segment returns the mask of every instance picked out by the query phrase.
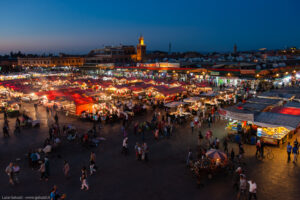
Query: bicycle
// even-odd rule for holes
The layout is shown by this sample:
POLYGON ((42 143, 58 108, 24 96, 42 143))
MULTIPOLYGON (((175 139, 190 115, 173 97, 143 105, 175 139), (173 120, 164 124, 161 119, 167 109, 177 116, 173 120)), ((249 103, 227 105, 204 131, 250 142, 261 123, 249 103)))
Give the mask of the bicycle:
POLYGON ((273 153, 271 148, 265 148, 265 155, 262 155, 259 151, 256 155, 256 158, 259 160, 264 160, 262 159, 266 158, 270 160, 272 160, 274 157, 274 153, 273 153))
POLYGON ((270 160, 272 160, 274 157, 274 153, 273 153, 271 148, 266 148, 266 157, 270 160))

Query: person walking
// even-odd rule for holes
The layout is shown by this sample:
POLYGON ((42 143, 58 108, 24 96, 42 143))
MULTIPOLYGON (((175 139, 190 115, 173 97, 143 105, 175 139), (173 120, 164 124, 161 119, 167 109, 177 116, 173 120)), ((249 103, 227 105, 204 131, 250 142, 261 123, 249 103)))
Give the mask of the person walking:
POLYGON ((87 170, 85 166, 84 165, 81 169, 81 175, 85 175, 83 176, 87 177, 87 170))
POLYGON ((14 130, 15 135, 16 133, 20 133, 21 132, 20 125, 20 121, 18 117, 17 116, 15 127, 15 132, 14 130))
POLYGON ((123 139, 122 148, 122 153, 125 155, 127 155, 128 151, 128 137, 126 137, 123 139))
POLYGON ((187 167, 190 166, 190 162, 192 161, 192 151, 190 148, 187 156, 186 163, 187 167))
POLYGON ((296 163, 297 162, 298 150, 298 146, 296 145, 295 144, 292 150, 294 156, 293 163, 296 163))
POLYGON ((93 175, 97 170, 96 169, 95 162, 94 161, 90 161, 90 175, 93 175))
POLYGON ((245 152, 244 148, 243 147, 242 143, 240 143, 239 146, 239 160, 241 160, 242 159, 245 152))
POLYGON ((41 174, 40 180, 46 179, 44 180, 47 181, 48 181, 48 179, 46 175, 46 170, 45 163, 43 160, 40 166, 39 170, 41 174))
POLYGON ((159 139, 159 129, 157 129, 159 128, 155 129, 154 133, 154 137, 157 142, 159 139))
POLYGON ((261 152, 261 158, 264 158, 264 150, 265 144, 263 140, 261 142, 260 154, 261 152))
POLYGON ((87 179, 86 175, 83 174, 80 179, 81 181, 81 190, 89 190, 89 185, 88 187, 87 179))
POLYGON ((6 167, 5 171, 7 174, 9 178, 9 183, 12 185, 14 185, 13 176, 13 164, 11 161, 7 167, 6 167))
POLYGON ((292 151, 292 147, 293 148, 290 144, 290 142, 288 142, 287 147, 288 161, 289 163, 290 159, 290 155, 292 151))
POLYGON ((149 148, 147 144, 145 142, 143 146, 144 161, 147 162, 148 162, 149 158, 149 148))
POLYGON ((260 153, 261 155, 260 151, 261 153, 261 145, 260 140, 257 140, 256 145, 256 158, 260 153))
POLYGON ((20 168, 18 164, 16 163, 14 163, 13 166, 13 179, 14 183, 20 184, 18 183, 20 183, 19 180, 19 176, 20 168))
POLYGON ((201 144, 203 137, 201 130, 199 130, 198 137, 198 146, 201 146, 201 144))
POLYGON ((235 156, 235 154, 233 148, 231 151, 230 158, 233 163, 235 156))
POLYGON ((240 181, 239 187, 239 191, 237 200, 238 199, 240 199, 242 195, 243 196, 246 197, 247 183, 246 176, 244 174, 240 174, 240 178, 239 183, 240 181))
POLYGON ((58 117, 57 113, 56 113, 54 118, 56 123, 57 125, 58 123, 58 117))
POLYGON ((32 165, 32 168, 35 169, 38 167, 38 160, 39 160, 37 155, 35 151, 32 151, 30 157, 32 165))
MULTIPOLYGON (((56 192, 57 188, 58 187, 54 186, 51 191, 50 196, 50 200, 56 200, 57 198, 56 199, 57 195, 56 192)), ((47 108, 48 108, 48 107, 47 106, 47 108)))
POLYGON ((9 137, 9 129, 7 125, 6 126, 6 122, 3 127, 3 133, 4 137, 9 137))
POLYGON ((70 168, 69 164, 65 159, 63 169, 64 174, 67 179, 69 178, 69 174, 70 168))
POLYGON ((256 193, 257 187, 256 183, 252 180, 250 180, 249 182, 248 180, 249 186, 249 200, 253 199, 251 198, 254 197, 254 199, 257 199, 256 193))
POLYGON ((139 143, 136 143, 135 148, 136 160, 138 160, 138 151, 139 143))
POLYGON ((208 127, 209 129, 211 126, 211 122, 212 122, 210 114, 207 119, 208 127))
POLYGON ((90 162, 93 162, 91 161, 95 162, 97 161, 95 161, 96 157, 95 153, 92 151, 90 155, 90 162))
POLYGON ((225 137, 223 143, 224 151, 228 156, 228 144, 227 137, 225 137))
POLYGON ((44 159, 45 167, 45 171, 47 179, 49 178, 50 174, 50 165, 48 157, 45 157, 44 159))
POLYGON ((192 134, 194 130, 194 121, 191 121, 190 125, 191 129, 192 134))
POLYGON ((294 142, 294 146, 295 146, 299 147, 299 142, 298 144, 297 137, 294 142))
POLYGON ((142 154, 143 152, 142 145, 139 144, 137 148, 138 156, 138 161, 141 161, 142 159, 142 154))

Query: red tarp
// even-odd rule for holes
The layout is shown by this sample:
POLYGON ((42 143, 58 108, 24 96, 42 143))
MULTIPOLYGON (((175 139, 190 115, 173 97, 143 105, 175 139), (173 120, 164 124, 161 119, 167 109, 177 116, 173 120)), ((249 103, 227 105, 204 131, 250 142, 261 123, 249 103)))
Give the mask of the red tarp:
POLYGON ((293 115, 300 116, 300 108, 286 107, 274 107, 271 111, 271 112, 276 113, 284 114, 289 115, 293 115))
POLYGON ((55 90, 43 92, 37 92, 36 95, 41 96, 45 95, 46 97, 47 95, 48 100, 53 100, 61 98, 64 98, 68 100, 73 101, 76 105, 89 104, 94 103, 94 99, 91 97, 85 96, 84 93, 85 91, 80 90, 75 88, 76 89, 69 89, 55 90))

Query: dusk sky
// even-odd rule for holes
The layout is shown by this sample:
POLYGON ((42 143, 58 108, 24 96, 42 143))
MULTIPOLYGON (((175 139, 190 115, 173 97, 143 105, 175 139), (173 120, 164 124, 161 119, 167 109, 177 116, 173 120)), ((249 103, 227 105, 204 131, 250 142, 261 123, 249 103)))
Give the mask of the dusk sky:
POLYGON ((10 0, 1 2, 0 23, 0 54, 20 50, 27 53, 55 53, 59 52, 74 53, 88 53, 91 49, 100 48, 106 45, 114 45, 125 44, 136 45, 140 34, 144 35, 147 50, 168 50, 168 43, 172 42, 172 51, 232 51, 235 42, 240 50, 253 50, 264 47, 270 49, 292 46, 300 47, 300 0, 184 0, 158 0, 144 1, 128 0, 100 1, 84 0, 10 0))

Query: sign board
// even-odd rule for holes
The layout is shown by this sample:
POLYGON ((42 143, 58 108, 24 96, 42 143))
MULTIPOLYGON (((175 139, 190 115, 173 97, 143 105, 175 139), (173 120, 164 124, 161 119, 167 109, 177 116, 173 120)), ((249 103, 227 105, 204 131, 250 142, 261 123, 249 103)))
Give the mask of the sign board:
POLYGON ((155 63, 137 63, 137 67, 159 67, 164 68, 169 67, 174 68, 178 68, 180 67, 180 63, 176 63, 162 62, 159 62, 155 63))
POLYGON ((243 74, 255 74, 255 70, 240 70, 240 73, 243 74))
POLYGON ((262 136, 262 128, 257 128, 257 136, 260 137, 262 136))
POLYGON ((103 63, 101 64, 97 64, 97 67, 114 67, 114 63, 103 63))
POLYGON ((217 72, 214 71, 210 72, 210 75, 215 76, 219 76, 220 74, 220 72, 217 72))

